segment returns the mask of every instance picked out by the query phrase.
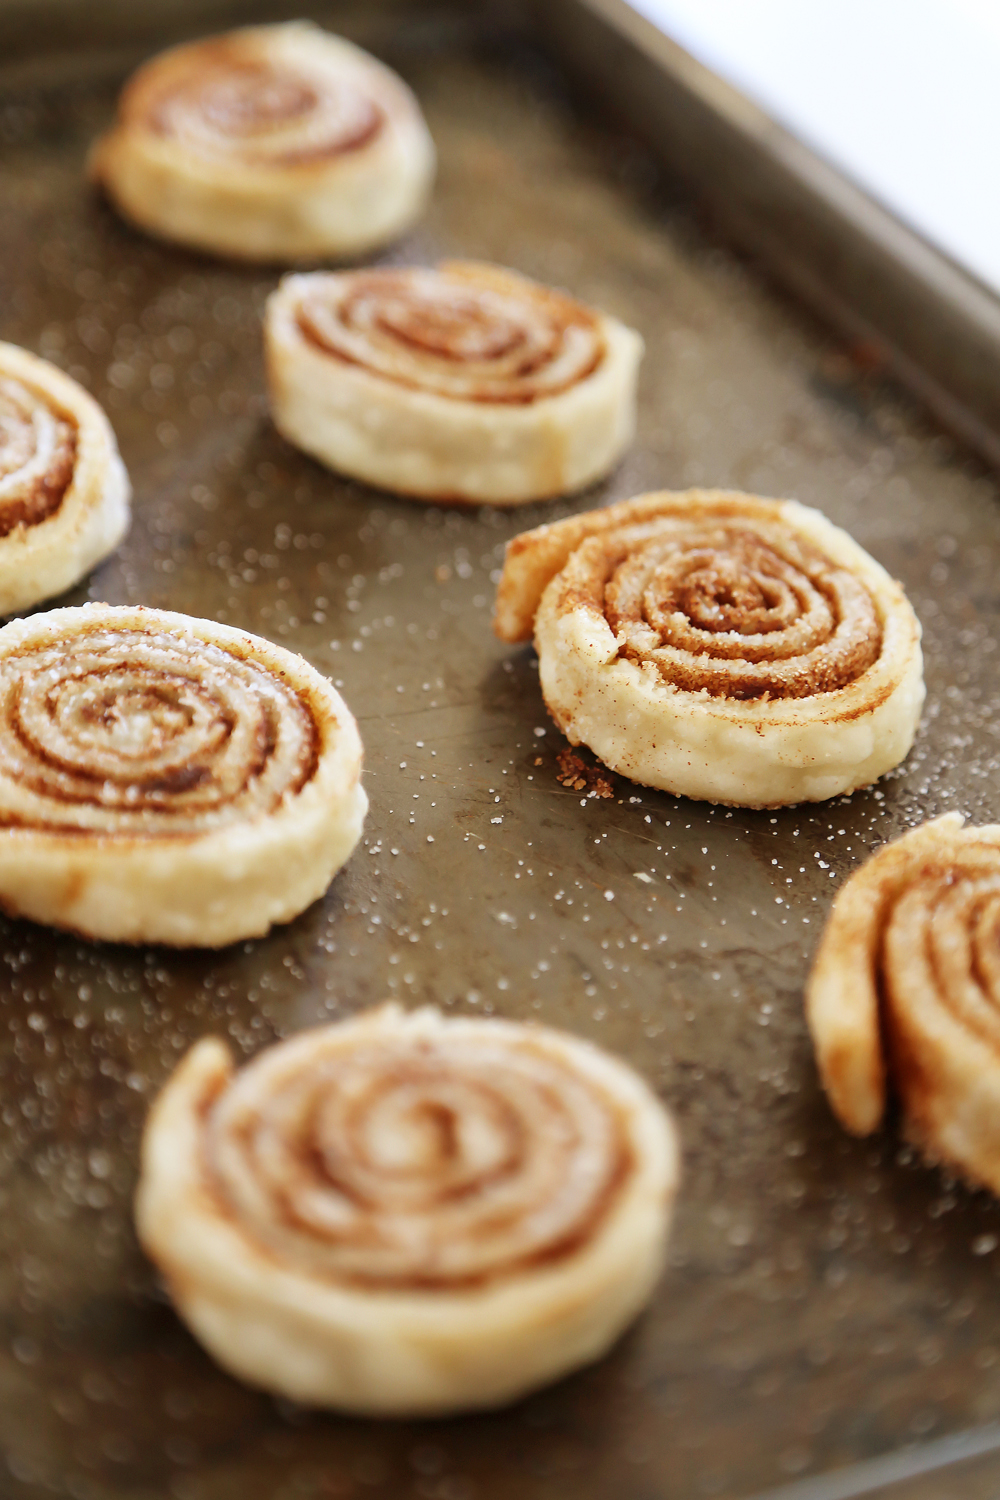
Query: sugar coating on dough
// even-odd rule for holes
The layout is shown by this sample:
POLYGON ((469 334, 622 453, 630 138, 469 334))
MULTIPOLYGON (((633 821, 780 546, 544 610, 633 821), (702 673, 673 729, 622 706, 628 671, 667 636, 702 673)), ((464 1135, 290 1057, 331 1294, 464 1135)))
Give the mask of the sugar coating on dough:
POLYGON ((289 440, 333 469, 398 493, 446 503, 516 505, 577 490, 608 473, 631 441, 635 430, 635 390, 642 345, 640 337, 615 319, 503 268, 472 263, 447 263, 436 268, 385 269, 289 276, 268 302, 264 333, 274 423, 289 440))
POLYGON ((141 1241, 163 1273, 182 1317, 220 1363, 242 1379, 293 1399, 366 1414, 429 1415, 499 1405, 600 1356, 638 1312, 660 1273, 678 1172, 677 1138, 665 1110, 635 1072, 592 1045, 552 1029, 493 1019, 447 1018, 429 1007, 411 1013, 389 1004, 344 1022, 299 1034, 266 1051, 236 1073, 226 1045, 206 1038, 186 1056, 156 1101, 146 1127, 136 1214, 141 1241))

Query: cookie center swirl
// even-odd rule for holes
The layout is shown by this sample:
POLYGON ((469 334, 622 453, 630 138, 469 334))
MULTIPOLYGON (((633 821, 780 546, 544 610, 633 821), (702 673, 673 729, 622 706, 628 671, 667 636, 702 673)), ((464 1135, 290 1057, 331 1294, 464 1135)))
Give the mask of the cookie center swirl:
POLYGON ((220 133, 231 135, 251 135, 258 131, 272 129, 311 113, 318 105, 316 91, 303 80, 259 69, 248 69, 223 78, 205 88, 201 96, 201 110, 207 122, 220 133))
POLYGON ((149 118, 156 132, 176 138, 200 154, 235 158, 255 164, 287 166, 355 150, 370 141, 382 126, 383 114, 377 103, 350 80, 317 73, 312 75, 262 62, 234 63, 206 68, 156 103, 149 118))
POLYGON ((569 299, 511 278, 500 287, 449 273, 417 270, 406 272, 370 272, 327 280, 304 299, 298 317, 303 334, 323 350, 402 385, 456 399, 493 403, 525 404, 562 392, 594 371, 604 355, 604 338, 592 314, 569 299))
POLYGON ((18 526, 33 526, 57 511, 73 478, 76 453, 76 433, 73 424, 54 412, 44 399, 16 380, 0 377, 0 536, 6 536, 18 526))
POLYGON ((386 335, 432 356, 460 363, 496 360, 526 345, 526 331, 514 317, 506 317, 498 310, 485 307, 474 299, 457 297, 447 301, 421 297, 388 296, 380 301, 372 298, 367 307, 355 303, 350 312, 356 326, 377 326, 386 335))
POLYGON ((631 1164, 621 1119, 597 1086, 529 1043, 460 1039, 341 1044, 314 1032, 300 1039, 291 1058, 265 1054, 245 1068, 212 1108, 204 1136, 208 1168, 229 1210, 257 1242, 301 1270, 326 1279, 398 1288, 482 1283, 571 1253, 583 1246, 609 1211, 631 1164))
POLYGON ((864 673, 880 655, 881 628, 872 595, 856 577, 775 524, 720 524, 667 520, 618 534, 611 542, 591 540, 583 544, 592 556, 593 603, 602 609, 624 657, 654 664, 666 681, 679 688, 739 699, 805 697, 842 688, 864 673))
POLYGON ((137 837, 189 835, 271 813, 286 796, 299 790, 312 774, 317 758, 318 730, 308 706, 278 677, 258 664, 196 639, 136 630, 88 631, 60 647, 27 651, 0 661, 0 824, 137 837))

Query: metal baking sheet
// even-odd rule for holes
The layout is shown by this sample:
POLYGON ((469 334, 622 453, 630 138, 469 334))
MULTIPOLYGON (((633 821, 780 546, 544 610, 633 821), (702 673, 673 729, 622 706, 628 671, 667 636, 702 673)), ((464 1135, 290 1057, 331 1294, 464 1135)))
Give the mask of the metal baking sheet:
POLYGON ((536 0, 540 25, 589 94, 636 129, 705 206, 723 231, 766 264, 768 271, 865 353, 867 360, 884 365, 967 444, 974 446, 994 468, 1000 467, 1000 300, 992 290, 899 219, 813 149, 765 113, 756 103, 702 64, 624 0, 536 0))
MULTIPOLYGON (((265 940, 209 954, 103 947, 0 919, 0 1492, 6 1500, 402 1500, 684 1500, 789 1491, 800 1498, 867 1493, 957 1456, 983 1471, 983 1437, 942 1453, 934 1442, 1000 1420, 1000 1205, 923 1167, 889 1134, 859 1143, 837 1130, 819 1090, 801 1013, 802 980, 833 890, 869 849, 924 817, 955 806, 982 822, 999 816, 1000 513, 994 480, 908 404, 708 237, 649 156, 568 103, 558 75, 528 44, 487 45, 472 11, 423 13, 418 4, 386 54, 418 88, 441 152, 440 182, 427 222, 390 257, 399 262, 457 255, 494 259, 573 290, 644 332, 640 440, 610 481, 572 502, 511 512, 426 509, 333 477, 280 441, 267 419, 258 317, 275 278, 163 247, 125 228, 83 182, 86 142, 107 119, 129 58, 97 49, 0 75, 0 334, 64 365, 107 405, 136 488, 135 526, 118 555, 64 601, 144 602, 232 621, 296 649, 339 684, 362 724, 372 807, 363 845, 321 903, 265 940), (368 1423, 300 1410, 245 1389, 216 1369, 174 1318, 129 1226, 139 1135, 150 1097, 194 1038, 215 1031, 246 1055, 276 1037, 391 995, 457 1012, 543 1018, 619 1051, 663 1092, 684 1133, 685 1177, 669 1269, 650 1309, 606 1361, 501 1414, 433 1423, 368 1423), (615 781, 613 798, 591 797, 556 780, 562 741, 544 712, 532 653, 493 640, 489 608, 505 541, 523 526, 654 487, 705 483, 800 497, 845 526, 903 581, 925 626, 929 702, 917 747, 901 771, 853 798, 775 813, 712 809, 615 781), (913 1455, 910 1469, 851 1468, 903 1448, 913 1455)), ((883 1489, 885 1496, 959 1493, 932 1487, 883 1489)))

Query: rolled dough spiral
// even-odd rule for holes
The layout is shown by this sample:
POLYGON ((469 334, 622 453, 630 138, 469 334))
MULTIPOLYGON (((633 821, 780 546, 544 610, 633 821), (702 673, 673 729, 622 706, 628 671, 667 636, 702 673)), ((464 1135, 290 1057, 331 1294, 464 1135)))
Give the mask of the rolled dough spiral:
POLYGON ((0 343, 0 617, 30 607, 68 589, 118 546, 130 521, 130 487, 111 428, 102 409, 76 382, 49 363, 13 345, 0 343))
POLYGON ((265 340, 275 425, 290 441, 334 469, 388 489, 427 500, 514 505, 578 489, 607 473, 630 442, 635 428, 635 384, 643 343, 632 330, 568 297, 502 268, 472 263, 446 263, 436 268, 383 269, 287 277, 268 303, 265 340))
POLYGON ((881 1124, 889 1093, 898 1099, 907 1133, 931 1159, 949 1164, 974 1183, 1000 1194, 1000 826, 964 828, 962 816, 952 812, 921 825, 874 853, 839 889, 807 986, 807 1014, 824 1088, 841 1123, 854 1134, 867 1135, 881 1124))
POLYGON ((361 49, 306 22, 248 28, 172 49, 143 66, 125 86, 115 125, 94 145, 90 170, 125 217, 151 233, 193 247, 244 260, 287 261, 362 254, 407 230, 423 210, 434 174, 434 147, 415 98, 400 78, 361 49))
POLYGON ((735 805, 770 806, 827 798, 869 783, 902 760, 912 743, 924 697, 919 624, 900 586, 844 532, 804 505, 732 493, 696 490, 652 494, 526 532, 509 543, 497 600, 495 630, 506 641, 535 636, 544 701, 572 743, 585 743, 611 768, 637 781, 678 794, 735 805))
POLYGON ((265 932, 272 923, 289 920, 323 892, 357 842, 368 801, 360 785, 361 745, 354 720, 333 687, 298 656, 230 627, 167 612, 95 604, 41 614, 0 629, 0 903, 12 913, 108 940, 214 946, 265 932))
POLYGON ((184 1059, 155 1104, 146 1128, 137 1212, 140 1237, 166 1278, 180 1313, 221 1364, 245 1380, 303 1401, 365 1413, 432 1414, 502 1403, 601 1355, 643 1305, 660 1271, 678 1168, 675 1134, 664 1109, 635 1073, 597 1048, 557 1031, 500 1020, 454 1018, 387 1005, 343 1023, 308 1031, 270 1048, 235 1074, 227 1047, 215 1039, 202 1040, 184 1059))

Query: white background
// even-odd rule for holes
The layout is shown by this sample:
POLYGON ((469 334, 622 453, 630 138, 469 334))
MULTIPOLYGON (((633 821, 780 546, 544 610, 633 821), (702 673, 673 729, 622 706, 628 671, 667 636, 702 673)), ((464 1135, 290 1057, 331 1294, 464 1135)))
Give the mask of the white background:
POLYGON ((1000 292, 1000 0, 629 0, 633 6, 705 64, 721 74, 901 217, 994 289, 1000 292))

